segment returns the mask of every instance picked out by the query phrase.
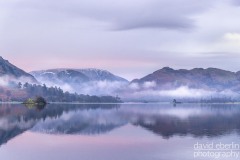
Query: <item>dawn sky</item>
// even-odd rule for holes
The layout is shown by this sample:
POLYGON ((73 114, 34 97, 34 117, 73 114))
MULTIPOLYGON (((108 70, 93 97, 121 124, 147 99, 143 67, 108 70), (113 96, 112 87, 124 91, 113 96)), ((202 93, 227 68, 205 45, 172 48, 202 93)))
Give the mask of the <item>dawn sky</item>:
POLYGON ((175 68, 214 67, 235 71, 240 70, 240 0, 234 0, 130 0, 123 0, 119 1, 105 0, 0 0, 0 55, 17 66, 27 71, 55 68, 99 68, 108 70, 115 74, 122 76, 130 80, 134 78, 139 78, 160 68, 167 66, 175 68))

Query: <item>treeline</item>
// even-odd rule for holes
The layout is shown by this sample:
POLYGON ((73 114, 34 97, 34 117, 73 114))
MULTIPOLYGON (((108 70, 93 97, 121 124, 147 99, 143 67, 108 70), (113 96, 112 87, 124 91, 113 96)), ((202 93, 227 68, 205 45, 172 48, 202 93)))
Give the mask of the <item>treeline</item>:
MULTIPOLYGON (((93 96, 80 94, 74 93, 64 92, 61 88, 57 87, 47 87, 44 83, 43 85, 31 84, 27 83, 23 84, 20 82, 14 86, 19 90, 25 91, 25 94, 26 92, 28 98, 31 98, 37 96, 41 96, 45 98, 48 102, 67 102, 94 103, 118 103, 122 102, 120 98, 116 96, 117 97, 109 96, 93 96)), ((27 97, 16 97, 11 100, 15 101, 22 101, 27 97)))
POLYGON ((211 97, 207 99, 201 99, 201 101, 199 102, 204 103, 228 103, 239 102, 239 99, 235 99, 231 97, 226 97, 228 96, 224 97, 211 97))
POLYGON ((185 103, 229 103, 240 102, 240 98, 238 97, 222 96, 218 96, 220 97, 213 97, 197 98, 186 98, 178 99, 178 101, 185 103))

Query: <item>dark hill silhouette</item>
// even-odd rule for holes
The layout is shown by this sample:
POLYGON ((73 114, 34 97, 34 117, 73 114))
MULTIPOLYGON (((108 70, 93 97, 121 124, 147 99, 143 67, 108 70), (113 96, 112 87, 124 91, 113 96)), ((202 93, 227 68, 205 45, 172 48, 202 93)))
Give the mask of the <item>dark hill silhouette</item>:
POLYGON ((190 88, 213 89, 218 90, 230 89, 235 91, 239 89, 240 87, 240 72, 233 72, 220 69, 216 68, 209 68, 205 69, 201 68, 196 68, 189 70, 183 69, 175 70, 171 68, 167 67, 165 67, 152 73, 142 78, 133 80, 131 83, 137 83, 142 84, 146 82, 152 81, 156 83, 156 87, 154 88, 163 89, 172 89, 177 88, 181 86, 187 86, 190 88))

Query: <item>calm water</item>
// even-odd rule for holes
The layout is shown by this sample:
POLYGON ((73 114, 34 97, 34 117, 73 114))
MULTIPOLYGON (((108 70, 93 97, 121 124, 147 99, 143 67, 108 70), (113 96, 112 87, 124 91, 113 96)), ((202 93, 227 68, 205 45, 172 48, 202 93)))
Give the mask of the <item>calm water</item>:
MULTIPOLYGON (((3 160, 91 160, 187 160, 198 159, 214 159, 214 157, 204 155, 204 152, 200 157, 198 150, 200 144, 228 144, 232 143, 240 145, 240 105, 227 105, 219 104, 211 105, 189 104, 183 104, 175 106, 168 104, 114 104, 74 105, 69 105, 59 104, 49 105, 44 108, 29 108, 21 105, 13 104, 0 104, 0 159, 3 160)), ((222 155, 217 159, 240 159, 239 157, 231 157, 227 158, 222 155)), ((212 156, 216 152, 220 150, 210 150, 212 156)), ((238 148, 235 148, 234 152, 239 152, 238 148)), ((226 154, 230 150, 223 150, 226 154)))

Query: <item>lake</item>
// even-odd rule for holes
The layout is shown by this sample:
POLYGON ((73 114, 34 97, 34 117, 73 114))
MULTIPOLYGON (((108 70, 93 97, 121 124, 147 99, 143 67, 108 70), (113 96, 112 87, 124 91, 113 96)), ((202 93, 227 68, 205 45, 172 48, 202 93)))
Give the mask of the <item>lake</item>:
POLYGON ((183 104, 175 105, 164 103, 154 104, 146 103, 144 104, 50 104, 43 108, 28 107, 18 104, 0 104, 0 159, 3 160, 105 160, 165 160, 220 159, 240 159, 240 104, 183 104))

